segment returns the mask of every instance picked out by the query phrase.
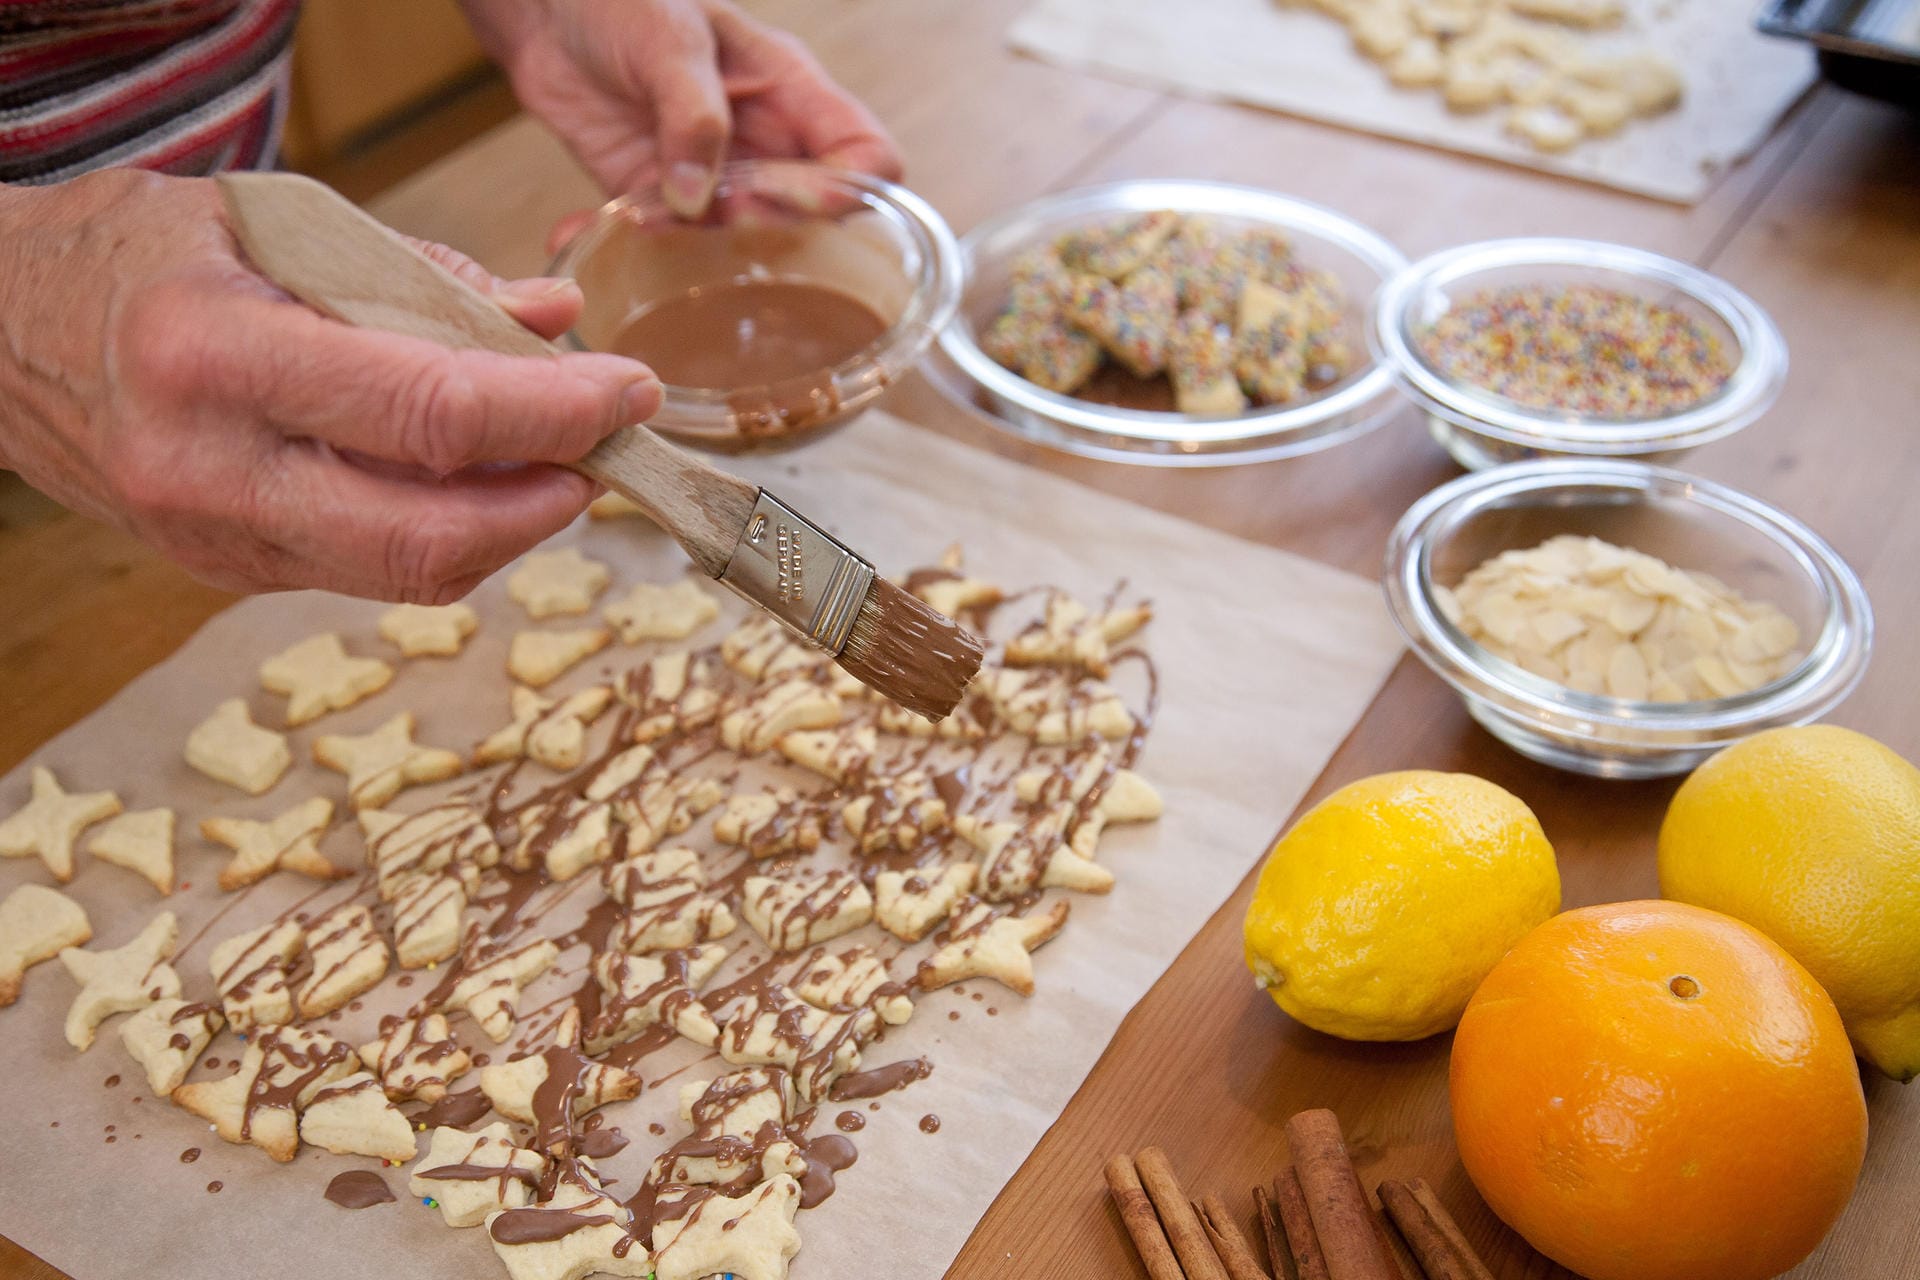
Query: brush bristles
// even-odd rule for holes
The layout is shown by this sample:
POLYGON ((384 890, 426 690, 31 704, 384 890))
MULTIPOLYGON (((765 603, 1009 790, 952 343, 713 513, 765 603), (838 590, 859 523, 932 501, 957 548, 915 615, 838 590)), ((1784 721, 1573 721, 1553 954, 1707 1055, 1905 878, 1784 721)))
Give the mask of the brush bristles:
POLYGON ((936 722, 953 712, 981 665, 985 652, 981 642, 953 621, 889 581, 876 577, 863 601, 839 660, 841 666, 873 689, 907 709, 936 722))

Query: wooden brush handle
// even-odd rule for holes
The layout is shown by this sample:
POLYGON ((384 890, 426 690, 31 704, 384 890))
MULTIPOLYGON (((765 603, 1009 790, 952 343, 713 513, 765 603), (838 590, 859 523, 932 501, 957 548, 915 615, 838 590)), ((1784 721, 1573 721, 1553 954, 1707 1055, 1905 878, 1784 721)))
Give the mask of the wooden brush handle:
MULTIPOLYGON (((398 235, 319 182, 292 174, 227 174, 219 178, 233 232, 254 267, 280 287, 322 313, 352 325, 427 339, 450 347, 489 350, 513 356, 552 357, 557 347, 522 326, 499 306, 405 243, 398 235)), ((665 441, 639 423, 617 429, 573 468, 632 500, 687 550, 710 576, 720 577, 747 522, 758 494, 757 487, 665 441)))

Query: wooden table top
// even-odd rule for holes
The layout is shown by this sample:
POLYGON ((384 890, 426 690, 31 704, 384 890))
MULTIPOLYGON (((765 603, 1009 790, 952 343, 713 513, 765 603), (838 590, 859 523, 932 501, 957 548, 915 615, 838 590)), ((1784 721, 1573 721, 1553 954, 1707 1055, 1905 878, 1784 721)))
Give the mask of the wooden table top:
MULTIPOLYGON (((751 6, 799 33, 895 129, 908 157, 910 182, 959 229, 1050 189, 1121 177, 1200 176, 1275 188, 1333 206, 1376 228, 1413 256, 1472 239, 1547 232, 1635 243, 1721 273, 1773 312, 1792 352, 1793 370, 1777 408, 1738 437, 1699 449, 1684 465, 1779 504, 1819 529, 1864 577, 1879 615, 1878 651, 1864 684, 1833 718, 1920 759, 1919 559, 1920 393, 1920 119, 1823 87, 1701 205, 1685 209, 1508 167, 1234 106, 1194 101, 1048 66, 1009 54, 1000 36, 1022 0, 771 0, 751 6)), ((1126 1021, 1080 1092, 979 1224, 950 1276, 1142 1276, 1104 1195, 1099 1168, 1113 1152, 1162 1144, 1194 1194, 1216 1192, 1247 1214, 1247 1189, 1284 1163, 1283 1120, 1302 1107, 1331 1106, 1341 1115, 1365 1177, 1420 1175, 1431 1182, 1501 1278, 1565 1276, 1496 1221, 1476 1197, 1455 1156, 1445 1100, 1446 1036, 1407 1046, 1349 1045, 1293 1025, 1245 978, 1239 935, 1251 874, 1126 1021)), ((12 588, 0 635, 0 769, 93 709, 228 602, 120 534, 28 501, 0 508, 0 579, 12 588)), ((1150 471, 1068 459, 1006 440, 914 379, 891 392, 887 407, 916 423, 1160 509, 1372 577, 1390 527, 1412 499, 1456 473, 1410 409, 1375 434, 1311 458, 1211 472, 1150 471)), ((1444 685, 1406 657, 1306 800, 1362 775, 1410 766, 1475 772, 1508 787, 1535 808, 1558 852, 1568 906, 1654 895, 1653 838, 1672 783, 1601 783, 1524 762, 1476 728, 1444 685)), ((536 273, 546 229, 561 212, 598 203, 590 183, 535 124, 507 124, 374 202, 374 211, 399 228, 461 247, 504 274, 536 273)), ((1920 1274, 1920 1090, 1868 1079, 1872 1135, 1862 1183, 1839 1226, 1795 1276, 1870 1280, 1920 1274)), ((60 1274, 0 1240, 0 1276, 39 1280, 60 1274)), ((1245 850, 1250 874, 1265 850, 1245 850)))

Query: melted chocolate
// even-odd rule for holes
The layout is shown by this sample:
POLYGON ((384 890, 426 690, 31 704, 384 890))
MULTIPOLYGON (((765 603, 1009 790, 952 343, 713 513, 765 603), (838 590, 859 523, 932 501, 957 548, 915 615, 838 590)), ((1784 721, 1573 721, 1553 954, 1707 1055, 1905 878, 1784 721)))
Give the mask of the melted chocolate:
POLYGON ((664 382, 672 386, 728 391, 808 379, 827 386, 826 371, 864 350, 885 332, 886 323, 863 303, 836 289, 802 281, 743 279, 692 289, 683 295, 657 302, 632 317, 606 345, 607 350, 645 361, 664 382))
POLYGON ((343 1208, 355 1210, 395 1201, 395 1197, 388 1185, 378 1174, 368 1170, 348 1170, 337 1175, 330 1181, 324 1193, 327 1200, 343 1208))
POLYGON ((933 1070, 933 1065, 926 1057, 896 1062, 865 1071, 844 1075, 834 1082, 828 1095, 832 1101, 847 1101, 873 1098, 904 1087, 929 1076, 933 1070))
POLYGON ((460 1092, 446 1094, 438 1101, 415 1113, 412 1118, 415 1122, 428 1128, 446 1126, 464 1129, 476 1122, 491 1109, 491 1103, 478 1088, 460 1092))
POLYGON ((919 1127, 922 1132, 928 1134, 933 1134, 939 1132, 941 1125, 940 1117, 933 1114, 926 1114, 919 1120, 919 1127))
POLYGON ((836 1116, 835 1123, 837 1128, 846 1133, 856 1133, 865 1128, 866 1118, 856 1111, 843 1111, 836 1116))
POLYGON ((567 1210, 536 1208, 506 1209, 493 1219, 488 1229, 492 1239, 501 1244, 511 1245, 554 1242, 585 1228, 613 1223, 615 1218, 608 1214, 577 1214, 567 1210))
POLYGON ((196 1147, 191 1147, 184 1150, 179 1157, 180 1162, 184 1164, 190 1164, 198 1160, 201 1154, 201 1150, 196 1147))
POLYGON ((835 1189, 835 1174, 851 1166, 857 1160, 857 1150, 848 1139, 837 1134, 826 1134, 811 1139, 801 1151, 806 1167, 799 1179, 801 1189, 800 1208, 813 1208, 831 1196, 835 1189))
POLYGON ((582 1156, 597 1160, 610 1157, 626 1147, 630 1141, 618 1128, 605 1128, 582 1134, 575 1145, 582 1156))

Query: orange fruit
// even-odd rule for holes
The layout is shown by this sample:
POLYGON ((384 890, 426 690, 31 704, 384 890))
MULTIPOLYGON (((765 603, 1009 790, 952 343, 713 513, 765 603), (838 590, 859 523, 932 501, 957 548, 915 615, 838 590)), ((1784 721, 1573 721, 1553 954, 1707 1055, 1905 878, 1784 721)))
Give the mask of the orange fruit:
POLYGON ((1455 1134, 1464 1166, 1490 1207, 1542 1253, 1592 1280, 1763 1280, 1793 1267, 1819 1243, 1849 1199, 1864 1157, 1867 1122, 1862 1088, 1845 1028, 1831 999, 1800 964, 1754 928, 1722 914, 1679 903, 1647 901, 1584 908, 1557 915, 1528 934, 1496 965, 1471 999, 1456 1032, 1449 1069, 1455 1134))

